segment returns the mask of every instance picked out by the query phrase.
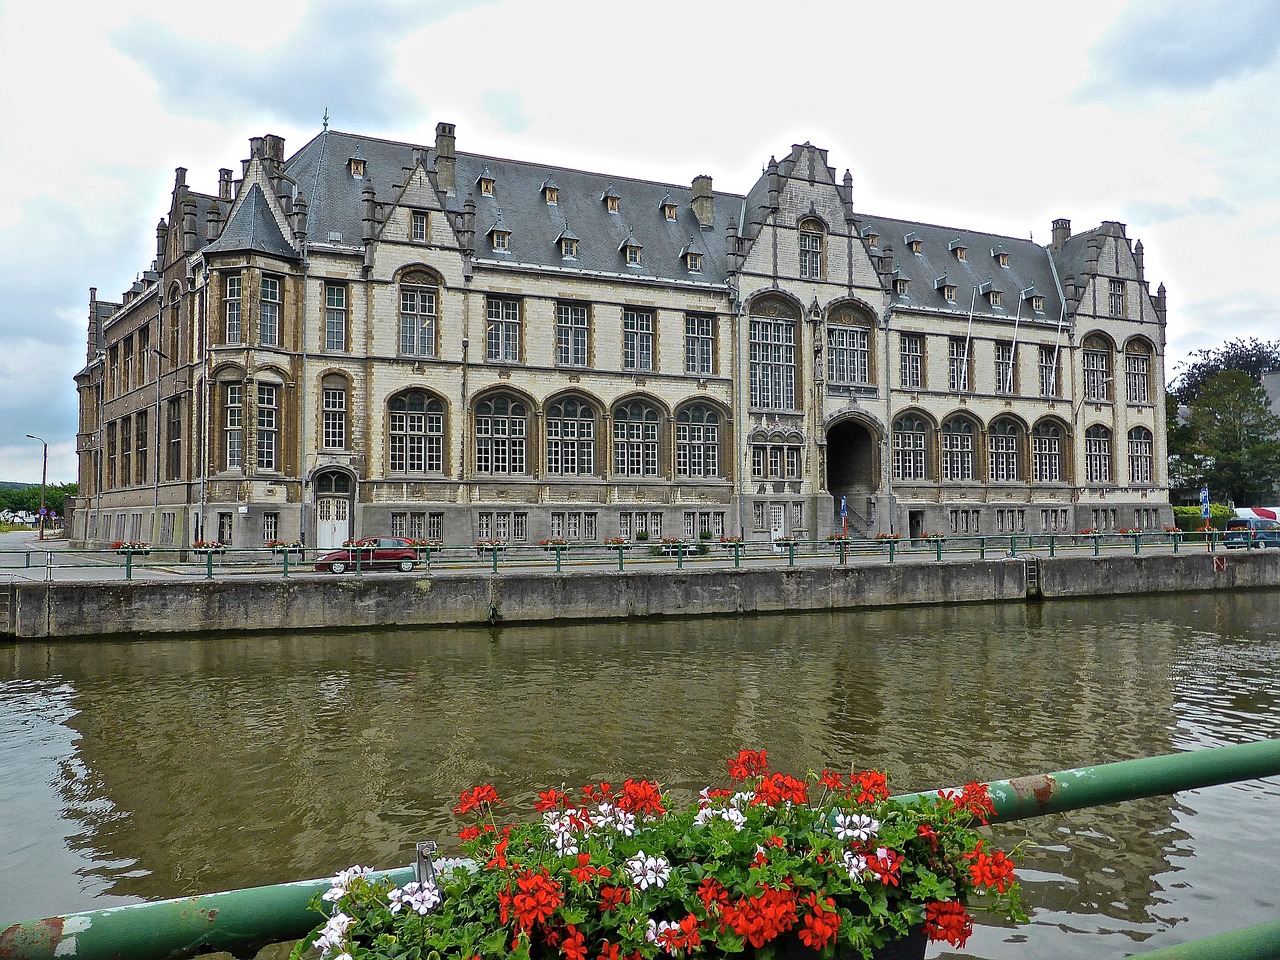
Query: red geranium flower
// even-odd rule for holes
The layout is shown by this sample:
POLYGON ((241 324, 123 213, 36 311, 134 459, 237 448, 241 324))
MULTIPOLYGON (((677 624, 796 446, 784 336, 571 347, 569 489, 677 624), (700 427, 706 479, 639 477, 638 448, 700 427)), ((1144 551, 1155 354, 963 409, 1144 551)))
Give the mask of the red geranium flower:
POLYGON ((963 948, 973 930, 973 920, 960 903, 955 901, 935 902, 928 903, 925 910, 924 932, 931 941, 945 941, 958 948, 963 948))
POLYGON ((527 871, 517 878, 518 892, 514 895, 513 901, 518 929, 527 933, 535 924, 546 922, 563 903, 562 886, 544 871, 527 871))
POLYGON ((980 840, 973 851, 964 855, 965 859, 972 860, 969 869, 975 885, 987 887, 995 887, 999 893, 1005 893, 1014 881, 1014 865, 1001 850, 989 855, 982 848, 984 842, 980 840))
POLYGON ((555 809, 562 809, 566 804, 568 795, 565 792, 553 788, 539 793, 539 800, 534 804, 534 809, 539 812, 543 812, 555 809))
POLYGON ((748 750, 741 750, 737 757, 728 760, 729 777, 735 782, 740 782, 768 772, 767 754, 765 750, 754 751, 748 750))
POLYGON ((662 805, 660 793, 655 784, 645 780, 636 781, 628 778, 623 785, 622 791, 616 799, 616 804, 620 809, 635 814, 652 814, 661 815, 666 813, 666 808, 662 805))
POLYGON ((802 929, 797 934, 799 940, 806 946, 814 950, 821 950, 833 939, 841 924, 841 919, 836 910, 834 898, 826 897, 823 901, 819 901, 815 893, 801 901, 809 907, 810 911, 804 916, 802 929))
POLYGON ((601 886, 600 891, 600 902, 602 912, 608 912, 615 909, 619 906, 630 902, 630 892, 629 888, 618 886, 601 886))
MULTIPOLYGON (((856 779, 859 792, 855 799, 856 803, 871 803, 888 798, 889 794, 886 774, 878 771, 865 771, 851 777, 851 780, 856 779)), ((850 794, 852 795, 853 786, 851 782, 850 794)))
POLYGON ((568 927, 568 931, 561 948, 562 953, 566 960, 587 960, 586 948, 584 935, 571 923, 568 927))
POLYGON ((827 769, 824 769, 819 780, 820 785, 830 790, 839 791, 844 789, 844 785, 842 775, 833 772, 827 769))
POLYGON ((455 814, 461 815, 480 808, 482 804, 502 805, 493 784, 483 784, 462 792, 459 804, 452 809, 455 814))

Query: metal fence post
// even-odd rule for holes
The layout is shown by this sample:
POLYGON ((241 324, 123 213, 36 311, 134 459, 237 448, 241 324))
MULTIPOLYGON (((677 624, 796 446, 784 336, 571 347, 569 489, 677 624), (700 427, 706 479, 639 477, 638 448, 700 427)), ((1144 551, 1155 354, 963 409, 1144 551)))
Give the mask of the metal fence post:
POLYGON ((556 567, 556 572, 558 573, 562 572, 561 563, 561 544, 554 544, 556 567))
POLYGON ((943 548, 943 538, 935 538, 935 547, 936 561, 941 563, 943 548))
POLYGON ((206 579, 212 579, 213 575, 213 551, 211 550, 206 551, 206 579))
POLYGON ((795 564, 795 553, 796 541, 793 540, 788 542, 789 566, 794 568, 795 564))
POLYGON ((741 542, 736 542, 733 544, 734 548, 734 565, 735 569, 740 568, 741 554, 741 542))
POLYGON ((1140 545, 1141 533, 1134 533, 1134 554, 1135 556, 1140 554, 1140 545))
POLYGON ((1049 557, 1052 558, 1055 556, 1055 535, 1051 534, 1050 533, 1048 547, 1049 545, 1049 557))
POLYGON ((126 559, 125 568, 126 574, 126 580, 132 581, 132 561, 133 551, 129 549, 125 551, 126 559))
POLYGON ((896 544, 895 540, 891 539, 888 541, 889 551, 889 563, 895 563, 895 550, 896 544))
POLYGON ((986 548, 986 539, 984 535, 979 538, 979 552, 981 560, 985 560, 986 548))
POLYGON ((1093 536, 1093 553, 1094 557, 1099 556, 1100 535, 1095 533, 1093 536))

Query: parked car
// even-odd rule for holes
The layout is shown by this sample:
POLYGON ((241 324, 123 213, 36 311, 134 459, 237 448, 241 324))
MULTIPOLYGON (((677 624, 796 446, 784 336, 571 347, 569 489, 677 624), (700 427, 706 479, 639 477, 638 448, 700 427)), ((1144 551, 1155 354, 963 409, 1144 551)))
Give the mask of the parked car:
POLYGON ((1232 518, 1227 521, 1225 530, 1224 545, 1228 548, 1249 547, 1251 540, 1253 548, 1280 547, 1280 521, 1261 518, 1232 518))
POLYGON ((374 537, 360 540, 354 543, 323 554, 316 560, 315 569, 321 572, 326 571, 339 574, 360 569, 396 568, 404 572, 410 572, 418 565, 419 559, 417 550, 411 542, 403 538, 389 537, 374 537))

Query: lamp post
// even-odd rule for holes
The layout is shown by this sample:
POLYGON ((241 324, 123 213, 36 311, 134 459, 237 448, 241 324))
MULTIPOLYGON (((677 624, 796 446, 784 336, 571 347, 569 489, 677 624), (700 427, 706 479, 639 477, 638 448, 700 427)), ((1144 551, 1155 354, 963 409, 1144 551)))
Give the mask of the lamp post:
POLYGON ((38 540, 44 540, 46 513, 47 456, 48 443, 42 438, 28 433, 26 437, 41 442, 43 446, 43 457, 39 521, 39 527, 38 540))

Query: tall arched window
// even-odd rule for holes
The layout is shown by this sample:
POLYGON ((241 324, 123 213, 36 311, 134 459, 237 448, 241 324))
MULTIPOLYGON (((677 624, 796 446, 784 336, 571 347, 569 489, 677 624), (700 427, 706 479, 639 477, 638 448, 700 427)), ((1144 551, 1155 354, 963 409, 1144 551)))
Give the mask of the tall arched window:
POLYGON ((1059 427, 1051 423, 1041 423, 1032 429, 1033 478, 1035 482, 1060 482, 1064 479, 1063 470, 1063 434, 1059 427))
POLYGON ((443 459, 444 408, 441 401, 419 390, 412 390, 393 397, 389 405, 389 470, 394 473, 443 472, 443 459))
POLYGON ((800 277, 806 279, 822 279, 824 273, 823 269, 825 228, 821 221, 809 217, 799 224, 799 245, 800 277))
POLYGON ((1105 402, 1111 400, 1111 346, 1105 339, 1095 334, 1084 339, 1082 346, 1083 384, 1083 398, 1088 401, 1105 402))
POLYGON ((629 404, 615 408, 613 415, 614 433, 614 471, 617 476, 640 477, 658 476, 659 450, 659 428, 660 416, 656 409, 640 401, 635 401, 629 404))
POLYGON ((941 431, 941 441, 943 476, 944 481, 971 481, 975 480, 974 459, 974 429, 971 422, 962 417, 954 417, 943 423, 941 431))
POLYGON ((1086 429, 1085 438, 1086 478, 1088 483, 1109 483, 1112 479, 1112 432, 1102 425, 1095 425, 1086 429))
POLYGON ((912 414, 906 414, 895 420, 893 428, 893 478, 898 481, 918 481, 927 479, 927 467, 926 448, 928 436, 928 426, 922 418, 912 414))
POLYGON ((570 398, 553 404, 547 408, 545 419, 547 473, 555 475, 569 476, 576 475, 589 475, 595 472, 594 446, 596 414, 591 406, 576 399, 570 398))
POLYGON ((1129 482, 1133 484, 1149 484, 1153 482, 1154 468, 1154 453, 1153 436, 1150 430, 1143 427, 1135 427, 1128 432, 1128 442, 1129 482))
POLYGON ((485 400, 477 405, 475 418, 476 468, 478 473, 501 474, 525 474, 526 468, 527 411, 524 404, 515 398, 500 395, 485 400))
POLYGON ((324 377, 321 390, 322 420, 321 445, 323 449, 334 450, 342 450, 347 448, 348 434, 348 393, 346 380, 338 375, 331 374, 324 377))
POLYGON ((718 477, 720 457, 719 414, 700 403, 680 410, 676 418, 676 475, 687 477, 718 477))
POLYGON ((797 408, 796 385, 797 378, 796 341, 796 329, 799 313, 793 304, 776 297, 763 297, 753 302, 750 309, 749 326, 749 352, 750 406, 758 408, 792 410, 797 408))
POLYGON ((400 285, 400 342, 399 351, 401 355, 429 357, 436 356, 436 339, 438 287, 433 277, 424 272, 416 271, 404 275, 400 285))
POLYGON ((1018 425, 1012 420, 1005 419, 997 421, 991 425, 988 436, 989 456, 989 482, 1016 481, 1020 479, 1019 458, 1019 449, 1020 431, 1018 425))
POLYGON ((1125 365, 1127 402, 1144 404, 1150 402, 1150 383, 1151 349, 1149 344, 1140 339, 1131 341, 1125 346, 1125 365))

